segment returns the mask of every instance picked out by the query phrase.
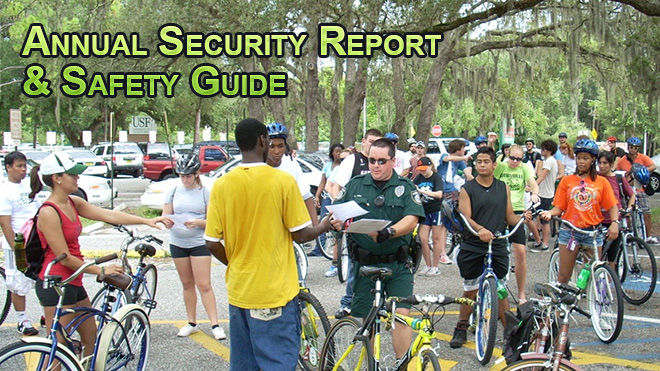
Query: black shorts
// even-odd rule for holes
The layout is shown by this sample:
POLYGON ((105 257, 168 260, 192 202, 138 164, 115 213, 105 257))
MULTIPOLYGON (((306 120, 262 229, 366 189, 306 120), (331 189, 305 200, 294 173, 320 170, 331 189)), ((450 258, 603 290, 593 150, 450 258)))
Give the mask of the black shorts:
MULTIPOLYGON (((546 198, 540 197, 540 203, 539 210, 551 210, 553 207, 552 202, 553 204, 553 198, 546 198)), ((549 221, 544 220, 541 218, 539 218, 541 222, 541 224, 549 224, 549 221)))
MULTIPOLYGON (((44 289, 43 286, 43 280, 37 278, 35 285, 36 296, 43 307, 55 307, 58 303, 60 297, 54 288, 44 289)), ((69 284, 64 286, 66 288, 64 298, 63 305, 73 305, 89 297, 83 286, 74 286, 69 284)))
MULTIPOLYGON (((526 243, 525 223, 523 222, 519 227, 514 234, 509 237, 510 244, 511 243, 515 243, 525 245, 526 243)), ((512 225, 508 225, 510 231, 516 225, 510 226, 512 225)), ((522 212, 516 212, 516 215, 522 215, 522 212)))
MULTIPOLYGON (((458 265, 461 277, 465 280, 469 280, 478 279, 484 271, 486 252, 477 252, 467 251, 461 248, 457 257, 457 265, 458 265)), ((509 255, 493 255, 492 260, 492 266, 498 279, 504 279, 508 273, 509 267, 509 255)))
POLYGON ((171 244, 170 245, 170 250, 172 258, 186 258, 192 256, 210 256, 211 254, 205 245, 198 246, 190 248, 184 248, 171 244))

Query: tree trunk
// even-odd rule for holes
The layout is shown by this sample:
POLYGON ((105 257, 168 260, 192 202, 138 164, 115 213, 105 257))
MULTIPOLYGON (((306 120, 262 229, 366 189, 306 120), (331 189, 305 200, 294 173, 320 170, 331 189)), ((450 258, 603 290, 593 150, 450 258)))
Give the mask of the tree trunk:
MULTIPOLYGON (((263 98, 248 98, 248 117, 256 119, 264 123, 265 116, 263 107, 264 103, 263 98)), ((258 72, 256 67, 256 63, 254 58, 237 58, 237 60, 242 67, 245 72, 258 72)))
POLYGON ((200 97, 199 103, 197 107, 196 112, 194 126, 194 135, 193 144, 195 144, 200 141, 199 140, 199 136, 201 121, 201 109, 202 101, 200 97))
POLYGON ((304 90, 305 108, 305 152, 316 152, 318 149, 318 144, 319 132, 318 127, 319 123, 318 118, 318 91, 319 87, 318 68, 318 61, 317 52, 318 46, 316 33, 317 28, 314 26, 318 24, 318 16, 311 16, 310 21, 307 28, 310 32, 309 42, 307 45, 308 60, 307 61, 307 77, 304 90))
POLYGON ((366 94, 366 78, 368 67, 370 61, 367 57, 356 60, 347 60, 348 66, 355 65, 351 68, 347 68, 347 73, 346 86, 351 88, 346 89, 344 103, 344 145, 353 145, 356 141, 358 129, 360 123, 360 119, 366 94), (351 75, 347 74, 349 70, 353 70, 351 75), (352 76, 352 80, 348 79, 352 76))
POLYGON ((395 110, 395 118, 394 125, 392 129, 394 133, 398 134, 401 139, 399 142, 399 148, 403 150, 407 148, 407 142, 403 139, 407 137, 406 132, 406 118, 407 110, 405 98, 404 75, 404 58, 391 58, 393 75, 392 84, 392 95, 394 100, 395 110))
POLYGON ((454 48, 456 41, 451 37, 449 32, 445 34, 445 40, 440 44, 439 51, 439 55, 434 61, 429 74, 428 80, 423 93, 418 122, 418 127, 416 133, 416 140, 428 141, 431 125, 434 119, 444 72, 449 62, 448 54, 454 48))
POLYGON ((335 65, 334 74, 331 86, 330 111, 330 144, 341 143, 342 125, 340 109, 339 87, 343 78, 344 72, 344 59, 335 56, 335 65))

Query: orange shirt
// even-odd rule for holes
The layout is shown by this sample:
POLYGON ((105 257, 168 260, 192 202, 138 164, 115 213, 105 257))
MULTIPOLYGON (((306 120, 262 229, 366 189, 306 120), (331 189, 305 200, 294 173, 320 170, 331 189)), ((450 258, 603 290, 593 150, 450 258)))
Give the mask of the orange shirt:
POLYGON ((562 218, 570 222, 577 227, 582 228, 598 225, 604 218, 602 214, 601 209, 609 210, 612 206, 616 206, 618 202, 608 180, 601 176, 597 176, 596 180, 592 181, 590 177, 583 179, 576 175, 570 175, 564 177, 558 185, 553 204, 553 205, 565 211, 562 218))
MULTIPOLYGON (((639 153, 634 161, 636 163, 638 163, 648 168, 655 163, 647 156, 641 153, 639 153)), ((632 169, 632 164, 628 160, 626 156, 625 156, 620 159, 617 165, 617 170, 623 170, 628 172, 632 169)))

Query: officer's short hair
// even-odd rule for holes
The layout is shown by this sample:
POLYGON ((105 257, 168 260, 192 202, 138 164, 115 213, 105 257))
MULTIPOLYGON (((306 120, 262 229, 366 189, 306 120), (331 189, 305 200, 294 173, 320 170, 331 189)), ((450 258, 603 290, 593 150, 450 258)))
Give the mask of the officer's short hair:
POLYGON ((263 135, 268 139, 268 131, 265 125, 258 120, 251 118, 247 118, 242 120, 236 125, 235 132, 236 144, 242 152, 247 152, 255 149, 259 137, 263 135))
POLYGON ((480 147, 477 151, 474 157, 475 162, 479 154, 486 154, 490 157, 492 162, 496 162, 496 154, 493 148, 487 146, 485 147, 480 147))
POLYGON ((373 128, 366 131, 364 136, 363 139, 368 137, 369 136, 375 136, 380 138, 384 136, 383 135, 381 131, 377 129, 373 128))
POLYGON ((393 143, 389 140, 384 138, 380 138, 372 143, 370 149, 374 147, 383 148, 387 148, 388 150, 388 154, 390 158, 394 158, 396 154, 396 149, 393 143))

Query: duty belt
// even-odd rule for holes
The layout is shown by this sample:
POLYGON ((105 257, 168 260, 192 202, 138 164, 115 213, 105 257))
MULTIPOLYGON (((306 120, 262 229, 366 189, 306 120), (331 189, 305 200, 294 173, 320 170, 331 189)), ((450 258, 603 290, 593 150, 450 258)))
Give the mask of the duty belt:
POLYGON ((361 265, 384 264, 397 262, 400 263, 405 263, 409 254, 410 247, 406 245, 399 247, 397 251, 391 254, 377 255, 367 250, 360 247, 356 243, 351 243, 349 250, 350 252, 350 257, 355 260, 361 265))

